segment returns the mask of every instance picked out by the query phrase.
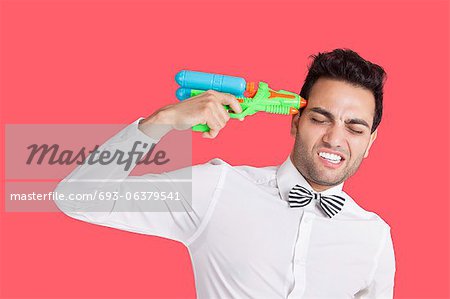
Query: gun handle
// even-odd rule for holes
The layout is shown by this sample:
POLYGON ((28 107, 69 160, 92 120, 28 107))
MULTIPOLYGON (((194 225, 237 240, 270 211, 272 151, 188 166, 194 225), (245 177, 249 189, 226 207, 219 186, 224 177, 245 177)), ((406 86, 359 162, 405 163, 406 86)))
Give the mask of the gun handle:
POLYGON ((199 124, 197 125, 196 125, 192 127, 192 131, 199 132, 209 132, 210 130, 209 126, 205 124, 199 124))

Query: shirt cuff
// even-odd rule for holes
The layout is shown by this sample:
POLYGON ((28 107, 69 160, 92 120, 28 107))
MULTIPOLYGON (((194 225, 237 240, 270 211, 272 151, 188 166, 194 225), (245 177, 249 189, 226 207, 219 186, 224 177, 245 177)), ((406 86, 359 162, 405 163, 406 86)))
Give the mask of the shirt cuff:
POLYGON ((150 144, 154 143, 158 143, 161 139, 156 139, 149 136, 140 130, 138 126, 140 121, 145 118, 144 117, 140 117, 135 121, 119 133, 118 139, 122 141, 126 140, 133 141, 141 141, 141 142, 150 144))

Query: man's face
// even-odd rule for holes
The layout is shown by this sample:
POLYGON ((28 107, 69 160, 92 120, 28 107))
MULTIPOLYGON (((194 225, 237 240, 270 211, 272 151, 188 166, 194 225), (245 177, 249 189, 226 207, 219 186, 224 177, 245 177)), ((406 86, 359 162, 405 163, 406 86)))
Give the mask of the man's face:
POLYGON ((341 81, 325 78, 319 78, 313 86, 308 99, 308 103, 300 115, 294 116, 292 120, 291 135, 295 136, 295 144, 291 154, 292 162, 310 184, 317 191, 322 191, 343 182, 357 171, 363 159, 368 156, 369 150, 376 137, 376 131, 371 134, 371 130, 375 108, 375 98, 370 90, 341 81))

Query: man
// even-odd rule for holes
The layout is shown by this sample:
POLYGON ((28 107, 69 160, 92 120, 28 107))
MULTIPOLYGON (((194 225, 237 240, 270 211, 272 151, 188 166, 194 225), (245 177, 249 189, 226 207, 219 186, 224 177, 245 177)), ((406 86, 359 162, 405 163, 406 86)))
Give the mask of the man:
MULTIPOLYGON (((68 215, 77 219, 130 231, 165 237, 182 242, 189 250, 192 259, 198 298, 393 298, 395 260, 389 225, 374 213, 363 210, 353 199, 342 190, 344 181, 356 172, 375 140, 382 113, 383 84, 386 75, 382 67, 365 60, 351 50, 337 49, 331 52, 315 55, 300 94, 309 101, 302 112, 292 117, 291 134, 295 139, 295 144, 289 156, 283 164, 277 167, 232 166, 218 158, 192 168, 192 201, 182 199, 181 204, 166 204, 166 213, 147 212, 133 213, 120 210, 121 203, 104 202, 100 204, 102 210, 86 209, 88 204, 80 202, 58 202, 58 206, 68 215)), ((238 114, 242 109, 233 95, 210 91, 191 99, 160 109, 145 119, 140 119, 104 144, 103 149, 128 151, 136 141, 157 142, 172 129, 185 130, 196 124, 205 123, 212 129, 204 137, 214 139, 230 118, 221 105, 229 105, 238 114)), ((58 191, 62 193, 81 191, 67 183, 74 181, 107 177, 111 183, 100 185, 101 190, 113 190, 125 195, 134 190, 128 172, 115 165, 82 165, 59 185, 58 191)), ((147 180, 146 190, 160 190, 164 186, 157 179, 162 178, 174 183, 186 173, 187 168, 159 175, 151 174, 144 176, 147 180)))

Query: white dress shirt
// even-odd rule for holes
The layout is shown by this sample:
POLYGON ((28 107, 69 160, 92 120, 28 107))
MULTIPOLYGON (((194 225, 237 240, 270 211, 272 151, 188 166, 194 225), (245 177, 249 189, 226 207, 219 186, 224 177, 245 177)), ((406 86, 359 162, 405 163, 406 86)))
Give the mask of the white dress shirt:
MULTIPOLYGON (((176 204, 166 204, 166 212, 125 212, 118 206, 137 203, 104 201, 100 210, 94 212, 86 208, 91 202, 57 201, 58 208, 73 218, 101 225, 144 234, 164 237, 182 242, 188 249, 192 261, 198 298, 393 298, 395 259, 389 225, 374 213, 363 209, 348 195, 342 190, 343 184, 328 189, 321 194, 336 194, 346 198, 343 208, 334 218, 327 218, 315 200, 302 208, 290 208, 287 201, 290 189, 297 184, 313 190, 288 158, 282 165, 258 168, 249 166, 232 166, 220 159, 213 159, 207 163, 160 174, 150 174, 139 177, 148 179, 147 190, 160 190, 159 181, 150 179, 161 178, 172 180, 175 186, 178 177, 185 177, 186 172, 192 172, 192 202, 182 200, 176 204)), ((75 191, 68 181, 87 180, 107 176, 113 183, 98 185, 105 190, 114 190, 124 194, 134 188, 127 182, 137 178, 129 176, 130 170, 126 171, 114 164, 96 165, 81 165, 58 185, 57 192, 83 192, 78 187, 75 191)), ((129 150, 134 141, 157 142, 141 132, 137 127, 139 119, 106 142, 101 148, 129 150)))

